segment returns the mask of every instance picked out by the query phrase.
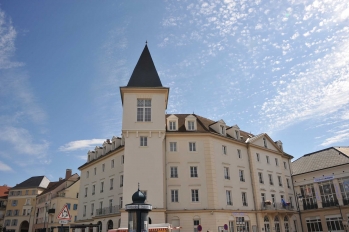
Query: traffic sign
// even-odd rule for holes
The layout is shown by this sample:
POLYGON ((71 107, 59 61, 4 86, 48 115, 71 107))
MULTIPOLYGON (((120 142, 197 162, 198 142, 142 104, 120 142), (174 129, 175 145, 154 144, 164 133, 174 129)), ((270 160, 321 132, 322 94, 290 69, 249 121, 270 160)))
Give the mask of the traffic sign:
POLYGON ((202 231, 202 226, 200 225, 198 225, 197 228, 198 231, 202 231))
POLYGON ((59 224, 68 224, 68 220, 59 220, 59 224))
POLYGON ((226 224, 224 224, 224 230, 228 230, 228 225, 226 224))
POLYGON ((64 205, 64 206, 60 212, 57 217, 57 219, 66 220, 70 220, 71 218, 71 216, 68 209, 67 205, 64 205))

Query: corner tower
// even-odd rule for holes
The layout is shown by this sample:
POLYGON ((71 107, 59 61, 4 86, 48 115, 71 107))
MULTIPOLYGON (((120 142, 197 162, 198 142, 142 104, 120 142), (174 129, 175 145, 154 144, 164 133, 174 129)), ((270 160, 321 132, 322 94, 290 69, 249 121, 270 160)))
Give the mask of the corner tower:
MULTIPOLYGON (((151 56, 147 44, 144 49, 135 67, 127 86, 120 87, 120 91, 123 107, 122 134, 125 140, 125 155, 124 172, 123 195, 125 205, 132 202, 131 197, 137 184, 140 183, 140 191, 146 191, 147 202, 151 203, 156 210, 150 213, 152 223, 158 223, 165 222, 166 199, 165 170, 165 113, 167 106, 169 88, 163 87, 151 56)), ((127 227, 127 214, 122 214, 122 225, 127 227)))

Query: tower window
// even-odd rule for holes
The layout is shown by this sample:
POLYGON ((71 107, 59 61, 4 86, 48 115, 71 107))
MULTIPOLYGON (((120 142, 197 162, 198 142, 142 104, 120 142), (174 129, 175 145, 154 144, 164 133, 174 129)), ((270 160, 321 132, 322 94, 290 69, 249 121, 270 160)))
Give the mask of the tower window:
POLYGON ((137 99, 137 121, 151 121, 151 99, 137 99))

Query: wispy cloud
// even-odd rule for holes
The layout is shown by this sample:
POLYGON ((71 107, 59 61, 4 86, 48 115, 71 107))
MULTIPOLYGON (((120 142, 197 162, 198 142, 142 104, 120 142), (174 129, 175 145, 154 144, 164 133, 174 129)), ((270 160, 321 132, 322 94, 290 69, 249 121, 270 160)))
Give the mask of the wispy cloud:
POLYGON ((0 9, 0 62, 0 69, 7 69, 15 67, 21 66, 24 64, 20 62, 11 61, 11 57, 14 55, 15 49, 15 41, 17 33, 12 24, 11 20, 10 20, 6 17, 5 12, 0 9))
POLYGON ((70 151, 81 150, 85 149, 86 150, 95 146, 99 146, 102 145, 105 140, 106 139, 92 139, 90 140, 79 140, 70 142, 64 145, 59 148, 60 151, 70 151))
POLYGON ((1 161, 0 162, 0 171, 5 172, 12 172, 13 171, 12 168, 1 161))

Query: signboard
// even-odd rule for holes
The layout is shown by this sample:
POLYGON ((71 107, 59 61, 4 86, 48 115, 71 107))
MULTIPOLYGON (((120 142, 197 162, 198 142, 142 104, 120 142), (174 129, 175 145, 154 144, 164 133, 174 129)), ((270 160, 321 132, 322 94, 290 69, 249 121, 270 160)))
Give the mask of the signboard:
POLYGON ((202 231, 202 226, 200 225, 198 225, 197 228, 198 231, 202 231))
POLYGON ((226 224, 224 224, 224 230, 228 230, 228 225, 226 224))
POLYGON ((152 206, 150 205, 126 205, 125 208, 128 209, 146 209, 151 210, 152 208, 152 206))
POLYGON ((64 220, 70 220, 71 218, 67 205, 65 205, 60 212, 57 217, 57 219, 64 220))
POLYGON ((318 178, 314 178, 314 182, 321 182, 331 180, 335 179, 334 178, 333 174, 332 176, 325 176, 318 178))
POLYGON ((59 224, 68 224, 68 220, 59 220, 59 224))

